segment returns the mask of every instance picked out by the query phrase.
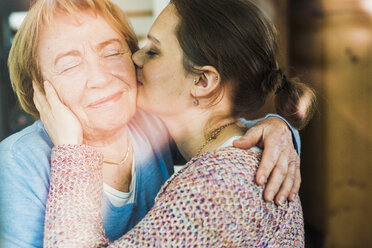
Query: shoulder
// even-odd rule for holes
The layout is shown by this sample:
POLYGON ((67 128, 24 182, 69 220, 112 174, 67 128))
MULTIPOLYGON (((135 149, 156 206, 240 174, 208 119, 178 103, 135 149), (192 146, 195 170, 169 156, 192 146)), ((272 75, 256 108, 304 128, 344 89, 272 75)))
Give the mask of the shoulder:
POLYGON ((137 110, 136 113, 128 125, 131 133, 138 136, 145 135, 149 140, 156 139, 163 137, 169 138, 169 134, 167 129, 163 122, 157 117, 151 114, 145 112, 141 110, 137 110))
POLYGON ((53 145, 47 133, 46 132, 42 123, 39 119, 38 121, 20 131, 10 136, 3 140, 0 144, 0 151, 16 151, 24 149, 28 149, 33 147, 46 146, 52 147, 53 145))
POLYGON ((247 150, 237 148, 233 147, 224 147, 210 153, 205 153, 200 156, 193 159, 188 163, 192 167, 197 167, 197 170, 205 170, 210 171, 210 170, 232 174, 239 173, 239 175, 244 175, 248 177, 254 176, 257 170, 262 154, 261 150, 252 148, 247 150))
POLYGON ((261 159, 262 153, 262 149, 261 149, 257 147, 253 147, 249 149, 241 149, 230 146, 228 147, 220 148, 213 152, 204 154, 194 159, 203 161, 216 160, 220 161, 224 164, 225 163, 232 164, 230 163, 239 164, 247 161, 251 161, 250 163, 258 164, 261 159))
POLYGON ((253 149, 245 150, 232 147, 225 147, 210 153, 205 153, 192 159, 177 173, 165 184, 161 191, 162 192, 171 190, 175 187, 180 188, 185 187, 203 194, 214 192, 213 194, 218 194, 226 192, 226 189, 238 189, 243 190, 240 186, 244 187, 244 191, 248 193, 255 190, 255 196, 260 197, 258 193, 262 193, 263 188, 255 183, 255 177, 259 162, 261 159, 261 151, 253 149))
POLYGON ((160 181, 164 182, 168 178, 170 174, 173 174, 173 169, 172 148, 170 142, 170 136, 167 129, 162 121, 157 117, 140 110, 138 110, 128 125, 129 133, 135 156, 136 163, 136 167, 142 167, 146 166, 147 170, 142 173, 150 176, 150 178, 156 175, 163 175, 160 181), (150 167, 157 172, 151 173, 150 167))
MULTIPOLYGON (((131 140, 134 149, 141 151, 142 157, 150 156, 153 153, 151 152, 160 153, 167 156, 171 154, 170 141, 170 136, 168 131, 166 127, 162 121, 157 117, 153 115, 147 113, 141 110, 137 110, 135 115, 130 122, 128 126, 131 140)), ((138 161, 142 160, 139 157, 138 161)))
POLYGON ((49 165, 49 158, 53 144, 50 139, 45 130, 41 121, 36 121, 35 123, 16 133, 10 136, 4 140, 0 143, 0 169, 3 170, 7 169, 15 170, 15 167, 18 167, 22 165, 28 167, 31 163, 39 167, 45 164, 49 165))
POLYGON ((154 115, 148 113, 138 109, 129 124, 130 127, 143 129, 141 130, 146 131, 150 131, 156 129, 159 131, 167 130, 164 124, 159 118, 154 115))

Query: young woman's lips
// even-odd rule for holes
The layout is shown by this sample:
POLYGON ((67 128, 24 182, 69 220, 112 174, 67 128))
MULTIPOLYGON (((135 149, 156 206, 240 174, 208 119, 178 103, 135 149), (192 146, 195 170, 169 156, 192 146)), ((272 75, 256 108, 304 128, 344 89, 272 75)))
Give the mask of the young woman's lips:
POLYGON ((107 97, 101 99, 88 105, 88 107, 93 108, 100 108, 110 106, 117 102, 122 96, 122 92, 121 91, 119 92, 114 94, 107 97))

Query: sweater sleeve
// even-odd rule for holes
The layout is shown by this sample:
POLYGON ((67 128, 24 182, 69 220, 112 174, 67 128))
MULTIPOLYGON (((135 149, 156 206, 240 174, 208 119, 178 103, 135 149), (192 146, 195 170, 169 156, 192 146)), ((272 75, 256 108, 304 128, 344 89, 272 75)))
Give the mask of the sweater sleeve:
POLYGON ((102 155, 90 147, 84 145, 80 146, 66 145, 53 147, 51 158, 51 177, 50 188, 47 202, 44 229, 44 247, 100 247, 105 245, 108 241, 104 234, 101 205, 103 190, 102 165, 103 162, 102 155))

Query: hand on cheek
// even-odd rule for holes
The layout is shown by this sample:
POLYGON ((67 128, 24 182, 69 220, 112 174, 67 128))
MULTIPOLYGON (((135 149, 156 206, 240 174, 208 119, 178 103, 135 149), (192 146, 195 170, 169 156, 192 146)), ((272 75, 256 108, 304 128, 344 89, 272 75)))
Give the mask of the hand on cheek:
POLYGON ((65 106, 60 100, 53 86, 49 82, 45 81, 44 84, 45 96, 41 91, 40 87, 33 81, 34 97, 34 101, 35 105, 39 112, 41 121, 43 122, 44 126, 54 145, 70 144, 74 145, 78 145, 83 143, 83 133, 80 122, 78 120, 68 107, 65 106))

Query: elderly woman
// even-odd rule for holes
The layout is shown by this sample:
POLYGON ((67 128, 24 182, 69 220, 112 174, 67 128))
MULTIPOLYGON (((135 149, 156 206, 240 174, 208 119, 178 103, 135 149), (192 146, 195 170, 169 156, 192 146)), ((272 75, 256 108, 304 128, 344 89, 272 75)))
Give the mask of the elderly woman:
MULTIPOLYGON (((35 2, 28 14, 14 41, 9 59, 9 65, 12 83, 23 109, 39 118, 39 113, 33 102, 32 82, 41 87, 43 80, 49 80, 61 100, 74 115, 72 118, 63 120, 73 129, 78 125, 81 129, 82 137, 66 130, 64 137, 68 143, 83 143, 93 147, 103 155, 103 167, 102 172, 104 185, 102 202, 103 224, 109 239, 115 240, 129 230, 143 218, 153 205, 154 199, 160 188, 173 172, 173 157, 178 154, 169 140, 168 131, 159 119, 140 110, 136 111, 137 80, 131 56, 137 49, 137 41, 122 12, 108 0, 40 0, 35 2)), ((42 247, 45 210, 51 179, 50 156, 54 138, 54 125, 48 125, 47 132, 40 120, 5 140, 0 144, 1 220, 2 247, 42 247)), ((297 159, 291 142, 292 136, 285 123, 277 118, 271 118, 256 128, 255 137, 260 140, 263 131, 265 147, 272 147, 272 153, 268 152, 266 169, 261 174, 264 182, 278 159, 278 163, 268 186, 268 199, 280 189, 279 197, 287 197, 290 191, 297 193, 299 180, 292 182, 295 174, 296 163, 287 163, 297 159), (281 137, 284 142, 279 147, 274 146, 277 137, 281 137)))
MULTIPOLYGON (((275 28, 255 4, 249 0, 172 0, 154 23, 149 33, 147 45, 132 56, 137 67, 138 93, 138 106, 159 116, 165 123, 184 157, 190 160, 182 170, 170 178, 159 193, 151 210, 139 224, 109 247, 304 247, 304 230, 300 200, 297 196, 294 202, 285 202, 279 206, 263 201, 263 187, 256 184, 254 180, 262 152, 257 147, 247 150, 232 147, 232 142, 243 135, 246 130, 237 124, 237 117, 245 113, 251 113, 261 107, 270 92, 276 92, 276 108, 285 116, 291 115, 293 105, 302 104, 312 110, 315 98, 313 92, 306 85, 287 78, 282 74, 276 57, 277 43, 275 28), (303 94, 308 101, 300 100, 303 94), (163 70, 171 64, 169 70, 163 70), (213 29, 209 27, 218 23, 213 29)), ((101 225, 100 202, 102 191, 101 171, 102 165, 102 155, 95 149, 80 142, 71 143, 64 136, 65 124, 54 130, 56 147, 52 151, 52 175, 50 197, 46 208, 45 247, 100 247, 108 245, 101 225)), ((35 99, 43 117, 55 125, 71 115, 58 100, 53 88, 49 85, 46 98, 36 89, 35 99), (61 112, 62 116, 49 115, 57 110, 61 112), (40 107, 51 104, 46 108, 40 107)), ((311 115, 311 111, 303 119, 298 119, 298 125, 303 125, 311 115)), ((77 137, 83 136, 76 131, 77 137)))

